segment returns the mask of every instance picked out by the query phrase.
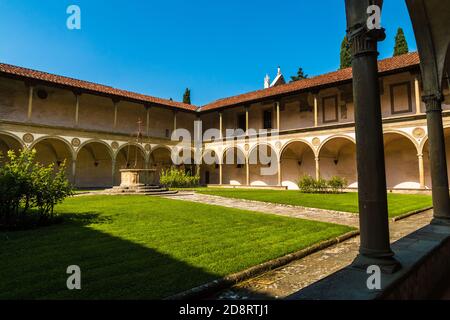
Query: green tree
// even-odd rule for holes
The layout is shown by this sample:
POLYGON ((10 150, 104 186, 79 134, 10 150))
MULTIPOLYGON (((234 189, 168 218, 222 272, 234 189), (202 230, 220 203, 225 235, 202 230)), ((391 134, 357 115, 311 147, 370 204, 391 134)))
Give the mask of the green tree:
POLYGON ((402 55, 408 53, 409 51, 408 45, 402 28, 398 28, 398 30, 395 39, 394 54, 392 55, 397 56, 402 55))
POLYGON ((292 82, 300 80, 307 79, 308 77, 308 75, 304 74, 304 72, 302 68, 300 66, 297 72, 297 75, 295 76, 291 76, 291 81, 289 82, 292 82))
POLYGON ((347 36, 345 36, 343 40, 341 45, 340 58, 340 69, 351 67, 352 59, 350 48, 347 36))
POLYGON ((191 92, 189 88, 186 88, 185 92, 183 96, 183 103, 187 104, 191 104, 191 96, 190 98, 191 92))

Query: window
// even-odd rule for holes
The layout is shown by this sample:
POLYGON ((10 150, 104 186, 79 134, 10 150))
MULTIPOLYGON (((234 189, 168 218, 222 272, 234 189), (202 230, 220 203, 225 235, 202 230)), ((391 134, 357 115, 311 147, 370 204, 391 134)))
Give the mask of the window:
POLYGON ((412 111, 411 85, 409 82, 403 82, 405 83, 394 84, 390 86, 391 111, 392 114, 408 113, 412 111))
POLYGON ((245 113, 242 113, 237 115, 237 129, 240 129, 244 131, 246 130, 246 117, 245 113))
POLYGON ((333 95, 335 96, 324 97, 322 100, 322 107, 323 123, 337 122, 338 120, 338 99, 337 95, 333 95))
POLYGON ((265 110, 263 113, 263 128, 266 129, 272 129, 272 111, 270 110, 265 110))

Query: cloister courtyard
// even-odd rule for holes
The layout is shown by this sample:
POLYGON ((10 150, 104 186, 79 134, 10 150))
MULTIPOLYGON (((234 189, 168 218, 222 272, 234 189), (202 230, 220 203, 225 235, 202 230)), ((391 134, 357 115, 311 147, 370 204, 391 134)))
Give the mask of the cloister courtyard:
MULTIPOLYGON (((0 267, 2 271, 0 286, 0 299, 30 298, 35 299, 102 299, 165 298, 288 255, 297 253, 325 242, 352 233, 346 243, 353 241, 358 225, 357 193, 327 194, 303 194, 298 191, 197 188, 181 191, 176 195, 163 197, 157 196, 134 196, 90 195, 83 191, 65 201, 55 209, 64 219, 62 223, 34 230, 7 232, 0 232, 2 243, 0 254, 0 267), (82 290, 67 291, 65 268, 74 264, 79 265, 82 271, 82 290)), ((427 195, 403 194, 388 194, 390 218, 428 209, 431 205, 431 197, 427 195)), ((317 275, 311 272, 304 275, 303 283, 310 283, 317 275)), ((414 223, 390 222, 394 226, 402 226, 417 227, 414 223)), ((333 272, 324 263, 321 277, 333 272)), ((431 218, 425 213, 413 215, 421 220, 431 218)), ((290 267, 287 260, 282 267, 290 267)), ((269 295, 264 298, 277 298, 269 295)), ((265 273, 261 272, 252 278, 265 273)))

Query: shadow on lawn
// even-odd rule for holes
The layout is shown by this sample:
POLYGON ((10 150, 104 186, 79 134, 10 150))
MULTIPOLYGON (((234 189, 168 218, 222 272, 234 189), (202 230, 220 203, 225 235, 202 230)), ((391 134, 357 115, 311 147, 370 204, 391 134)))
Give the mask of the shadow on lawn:
POLYGON ((111 218, 92 212, 82 214, 65 214, 65 222, 62 224, 24 232, 0 232, 0 239, 0 299, 160 299, 219 278, 218 276, 145 246, 94 229, 89 225, 111 223, 111 218), (81 290, 67 290, 66 281, 69 276, 66 272, 68 265, 78 265, 81 269, 81 290))

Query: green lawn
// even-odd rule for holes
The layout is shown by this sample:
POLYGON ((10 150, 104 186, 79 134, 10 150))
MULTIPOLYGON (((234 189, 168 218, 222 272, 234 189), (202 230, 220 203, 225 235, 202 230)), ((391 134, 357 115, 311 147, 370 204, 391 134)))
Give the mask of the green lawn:
POLYGON ((239 210, 174 200, 141 196, 85 196, 68 199, 56 210, 66 217, 65 222, 59 225, 28 231, 0 233, 0 299, 23 298, 53 299, 122 298, 126 299, 153 298, 162 298, 277 257, 302 249, 320 241, 346 233, 352 229, 348 227, 239 210), (82 290, 69 291, 66 287, 66 270, 69 265, 80 265, 82 277, 82 290))
MULTIPOLYGON (((357 193, 329 194, 306 194, 293 190, 265 190, 245 189, 205 188, 200 188, 195 191, 200 193, 233 198, 262 201, 283 204, 293 205, 316 208, 358 213, 358 204, 357 193)), ((400 194, 388 193, 389 216, 393 217, 432 206, 432 201, 431 196, 425 195, 400 194)))

